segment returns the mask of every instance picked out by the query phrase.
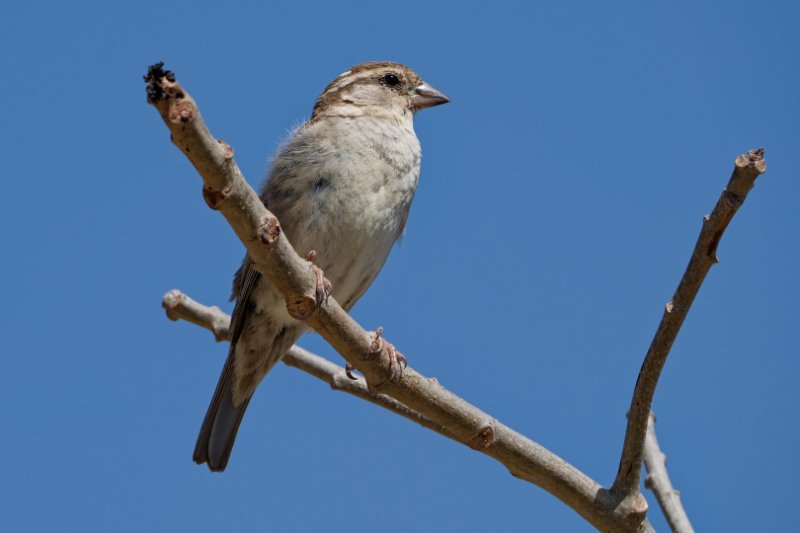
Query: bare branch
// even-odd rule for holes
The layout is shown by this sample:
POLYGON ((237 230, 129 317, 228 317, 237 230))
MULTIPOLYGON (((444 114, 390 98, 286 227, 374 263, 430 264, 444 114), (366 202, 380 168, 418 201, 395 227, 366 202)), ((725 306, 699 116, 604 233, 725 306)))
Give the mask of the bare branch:
POLYGON ((695 533, 680 500, 680 492, 674 489, 666 469, 666 456, 660 449, 656 436, 654 426, 656 420, 654 413, 649 413, 644 452, 644 461, 649 475, 645 479, 645 486, 653 491, 673 533, 695 533))
MULTIPOLYGON (((387 409, 425 427, 452 439, 457 440, 447 429, 433 422, 389 396, 371 393, 364 379, 353 380, 347 377, 344 368, 295 344, 287 353, 282 360, 286 365, 297 368, 329 384, 332 389, 348 393, 387 409)), ((194 300, 178 290, 171 290, 163 296, 162 306, 171 320, 185 320, 211 331, 217 341, 227 341, 230 317, 216 306, 208 307, 194 300)))
POLYGON ((639 374, 628 415, 628 423, 618 473, 611 491, 622 496, 638 494, 648 419, 657 382, 673 343, 696 296, 702 283, 711 267, 718 262, 716 251, 725 230, 760 174, 766 171, 763 149, 751 151, 736 158, 732 176, 711 214, 704 217, 701 232, 686 270, 671 301, 667 303, 663 316, 646 356, 639 374))
POLYGON ((162 306, 165 310, 167 317, 171 320, 176 321, 180 319, 188 321, 211 331, 214 335, 217 342, 228 340, 229 332, 230 317, 217 306, 207 307, 195 301, 177 289, 173 289, 165 294, 162 300, 162 306))
POLYGON ((255 268, 270 279, 286 298, 288 312, 298 320, 304 320, 365 376, 370 390, 388 395, 434 423, 446 428, 456 440, 501 462, 515 476, 540 486, 564 502, 601 531, 652 531, 645 517, 647 505, 639 493, 633 505, 621 506, 619 496, 604 489, 595 481, 547 449, 507 427, 430 379, 408 367, 396 382, 389 379, 389 356, 386 349, 376 352, 372 347, 374 338, 350 317, 332 297, 323 305, 317 306, 314 293, 315 281, 309 263, 299 257, 283 233, 276 217, 269 212, 246 182, 234 160, 231 147, 214 139, 208 130, 194 101, 178 83, 173 75, 160 64, 151 67, 146 76, 148 100, 159 112, 170 132, 172 141, 194 165, 204 182, 203 194, 208 206, 222 213, 246 248, 255 268))

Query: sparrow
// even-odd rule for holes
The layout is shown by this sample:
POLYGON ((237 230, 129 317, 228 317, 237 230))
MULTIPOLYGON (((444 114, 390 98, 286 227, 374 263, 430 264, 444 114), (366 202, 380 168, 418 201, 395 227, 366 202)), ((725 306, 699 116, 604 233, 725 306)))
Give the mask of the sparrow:
MULTIPOLYGON (((325 288, 348 312, 372 284, 404 230, 420 173, 421 148, 413 127, 413 117, 418 110, 449 102, 448 97, 424 82, 412 69, 394 62, 368 62, 350 68, 331 82, 317 99, 310 119, 294 130, 278 152, 259 196, 265 205, 279 219, 282 229, 299 255, 314 260, 316 269, 325 273, 326 280, 318 275, 318 283, 325 283, 325 288)), ((193 457, 197 465, 206 463, 211 471, 223 471, 227 465, 241 420, 259 383, 308 327, 288 314, 284 298, 271 282, 255 270, 247 255, 234 277, 231 300, 236 300, 231 320, 229 353, 197 439, 193 457)))

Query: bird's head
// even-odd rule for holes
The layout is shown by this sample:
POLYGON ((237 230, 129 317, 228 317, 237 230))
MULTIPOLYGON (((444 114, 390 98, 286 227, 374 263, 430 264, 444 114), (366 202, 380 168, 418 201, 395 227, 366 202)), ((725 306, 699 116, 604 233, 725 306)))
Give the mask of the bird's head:
POLYGON ((442 93, 426 83, 411 69, 401 64, 392 62, 366 62, 353 67, 340 75, 326 87, 316 102, 311 120, 338 109, 370 108, 374 112, 386 112, 399 113, 403 115, 412 114, 421 109, 446 103, 450 100, 442 93))

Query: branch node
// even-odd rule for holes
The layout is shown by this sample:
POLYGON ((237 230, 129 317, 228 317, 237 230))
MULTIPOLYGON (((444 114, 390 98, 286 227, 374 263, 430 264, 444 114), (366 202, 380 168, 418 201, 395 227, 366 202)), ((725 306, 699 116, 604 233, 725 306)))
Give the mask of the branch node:
POLYGON ((278 219, 274 217, 270 217, 258 228, 257 235, 258 240, 264 244, 271 246, 276 243, 281 233, 281 228, 278 219))
POLYGON ((317 306, 315 298, 305 296, 300 299, 287 303, 287 311, 293 319, 304 321, 307 320, 314 312, 317 306))
POLYGON ((213 210, 219 210, 222 203, 226 198, 229 192, 227 189, 220 191, 215 191, 204 187, 202 190, 202 194, 205 201, 209 208, 213 210))
MULTIPOLYGON (((185 124, 193 120, 196 115, 196 105, 190 100, 177 101, 174 105, 171 105, 168 117, 170 121, 175 124, 181 123, 185 124)), ((182 95, 180 99, 183 97, 183 93, 176 93, 182 95)))
POLYGON ((744 202, 744 198, 740 195, 730 191, 725 190, 724 195, 724 199, 728 206, 734 208, 738 208, 744 202))
POLYGON ((476 450, 484 450, 490 447, 495 442, 495 434, 494 423, 492 422, 482 428, 480 432, 467 443, 470 447, 476 450))
POLYGON ((234 155, 234 150, 231 145, 230 145, 221 139, 217 139, 217 143, 220 144, 223 149, 223 153, 225 160, 229 160, 233 159, 234 155))

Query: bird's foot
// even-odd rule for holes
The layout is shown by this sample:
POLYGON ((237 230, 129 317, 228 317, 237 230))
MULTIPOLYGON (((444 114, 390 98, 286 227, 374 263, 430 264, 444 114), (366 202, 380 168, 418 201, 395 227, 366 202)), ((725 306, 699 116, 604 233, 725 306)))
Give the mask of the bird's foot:
POLYGON ((326 305, 332 290, 332 286, 329 280, 324 275, 323 271, 313 263, 316 257, 316 250, 312 250, 307 253, 306 259, 310 266, 314 274, 316 279, 315 298, 317 306, 321 305, 324 301, 326 305))
POLYGON ((397 381, 402 375, 404 369, 408 366, 406 357, 395 348, 395 346, 382 337, 383 332, 383 328, 379 327, 375 332, 375 337, 371 345, 371 353, 376 354, 381 352, 385 346, 390 360, 389 368, 391 381, 397 381))
POLYGON ((345 368, 345 372, 348 378, 352 380, 358 380, 358 377, 353 374, 354 369, 356 368, 349 362, 347 362, 345 368))

